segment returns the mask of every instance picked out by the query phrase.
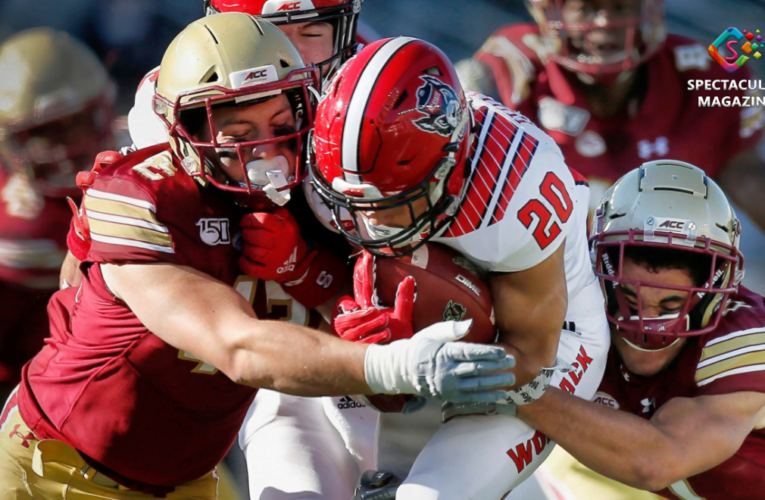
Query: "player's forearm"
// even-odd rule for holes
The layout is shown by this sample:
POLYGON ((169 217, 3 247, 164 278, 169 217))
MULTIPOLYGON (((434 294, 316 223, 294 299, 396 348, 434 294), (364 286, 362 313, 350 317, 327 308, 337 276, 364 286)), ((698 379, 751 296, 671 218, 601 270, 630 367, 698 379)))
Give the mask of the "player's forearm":
POLYGON ((515 387, 523 386, 534 379, 540 372, 542 368, 555 365, 556 356, 568 298, 564 296, 550 297, 546 302, 528 307, 518 309, 518 312, 507 318, 502 322, 513 325, 511 329, 502 329, 500 336, 500 343, 516 360, 516 366, 514 370, 517 381, 515 387))
POLYGON ((551 388, 541 399, 531 404, 518 407, 518 416, 526 423, 550 437, 586 466, 605 476, 636 488, 655 491, 673 483, 672 472, 677 455, 676 450, 668 437, 648 421, 628 413, 603 407, 551 388))
POLYGON ((499 340, 516 359, 516 383, 515 387, 523 386, 538 376, 542 368, 555 365, 558 344, 568 305, 568 298, 564 264, 564 255, 565 245, 561 245, 555 253, 533 268, 518 272, 492 275, 489 281, 500 335, 499 340))
POLYGON ((228 376, 240 383, 301 396, 367 394, 371 392, 365 381, 364 360, 367 346, 343 341, 327 334, 283 322, 255 320, 246 333, 238 338, 232 352, 228 376))

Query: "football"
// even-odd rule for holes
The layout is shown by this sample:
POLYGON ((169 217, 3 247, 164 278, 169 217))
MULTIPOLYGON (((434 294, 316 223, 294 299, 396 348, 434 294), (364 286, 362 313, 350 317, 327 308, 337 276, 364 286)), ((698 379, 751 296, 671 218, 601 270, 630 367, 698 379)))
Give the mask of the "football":
MULTIPOLYGON (((474 264, 466 258, 448 247, 434 243, 427 243, 408 256, 397 258, 375 258, 375 287, 381 306, 393 307, 398 284, 407 276, 412 276, 416 283, 416 298, 412 310, 413 330, 417 332, 437 322, 452 320, 473 320, 470 333, 461 341, 479 343, 489 343, 495 341, 496 331, 492 301, 489 288, 479 274, 474 264)), ((405 403, 413 397, 408 395, 375 395, 366 397, 366 403, 373 405, 379 412, 400 413, 405 403)))
POLYGON ((410 255, 399 258, 376 258, 375 286, 381 305, 387 307, 393 307, 398 284, 407 276, 412 276, 416 283, 416 297, 413 308, 413 331, 417 332, 435 323, 443 321, 472 319, 473 323, 470 332, 462 341, 478 343, 489 343, 495 340, 496 331, 492 301, 489 288, 478 273, 477 269, 471 261, 448 247, 434 243, 427 243, 410 255))

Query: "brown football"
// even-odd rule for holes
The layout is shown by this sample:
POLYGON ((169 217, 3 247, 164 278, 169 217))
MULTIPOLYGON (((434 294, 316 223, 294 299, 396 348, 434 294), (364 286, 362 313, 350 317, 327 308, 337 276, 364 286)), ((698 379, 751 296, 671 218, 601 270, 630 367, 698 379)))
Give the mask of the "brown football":
MULTIPOLYGON (((436 243, 427 243, 410 255, 399 258, 376 258, 375 287, 382 306, 393 307, 398 284, 407 276, 414 277, 416 284, 416 296, 412 316, 414 333, 435 323, 450 320, 473 320, 470 332, 462 341, 478 343, 490 343, 495 341, 496 333, 492 301, 489 288, 483 280, 472 262, 450 248, 436 243)), ((387 412, 400 412, 409 396, 402 395, 375 395, 367 398, 380 410, 387 412)))

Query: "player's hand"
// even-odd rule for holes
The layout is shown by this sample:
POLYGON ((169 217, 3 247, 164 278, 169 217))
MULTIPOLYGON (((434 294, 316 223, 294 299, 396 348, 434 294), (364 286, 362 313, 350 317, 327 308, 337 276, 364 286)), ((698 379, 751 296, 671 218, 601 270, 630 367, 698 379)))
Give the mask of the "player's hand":
MULTIPOLYGON (((89 224, 85 212, 84 207, 78 207, 72 198, 66 198, 73 213, 72 223, 67 238, 67 245, 72 254, 77 260, 82 261, 86 259, 89 251, 91 242, 89 224)), ((111 165, 122 157, 117 151, 103 151, 96 156, 93 167, 90 171, 86 171, 78 172, 76 178, 76 185, 82 190, 84 195, 87 191, 94 183, 98 174, 105 168, 111 165)))
POLYGON ((556 366, 542 368, 538 376, 525 385, 507 392, 507 397, 494 403, 456 402, 447 402, 442 407, 442 422, 446 422, 455 416, 466 415, 516 415, 517 407, 534 402, 543 396, 549 387, 553 376, 557 370, 566 373, 571 370, 571 367, 559 361, 556 366))
POLYGON ((297 222, 285 208, 278 207, 272 212, 258 212, 245 215, 240 222, 243 238, 243 249, 239 261, 239 268, 248 275, 266 281, 275 281, 279 283, 285 283, 300 279, 306 272, 318 252, 308 252, 307 244, 302 238, 297 222))
POLYGON ((405 393, 433 397, 443 400, 464 403, 492 403, 507 398, 507 392, 500 388, 514 385, 515 377, 512 373, 502 372, 515 366, 515 360, 498 346, 453 342, 462 338, 468 333, 471 321, 449 321, 435 324, 419 332, 410 339, 399 340, 388 345, 370 345, 367 351, 365 361, 365 374, 367 383, 374 393, 393 394, 405 393))
POLYGON ((406 338, 411 338, 413 334, 412 321, 412 312, 415 299, 415 279, 409 275, 398 286, 393 308, 376 308, 374 297, 375 258, 371 253, 364 251, 354 269, 354 298, 346 296, 339 299, 335 306, 332 324, 334 332, 343 339, 361 343, 378 343, 383 344, 406 338))

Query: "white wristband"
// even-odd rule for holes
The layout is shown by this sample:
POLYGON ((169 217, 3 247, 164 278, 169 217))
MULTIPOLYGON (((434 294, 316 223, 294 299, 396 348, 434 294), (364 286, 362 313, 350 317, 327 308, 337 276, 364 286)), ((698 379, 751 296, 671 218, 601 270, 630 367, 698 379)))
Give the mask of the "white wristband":
POLYGON ((508 392, 508 400, 516 405, 523 405, 531 403, 541 398, 548 388, 555 371, 561 371, 565 373, 572 370, 570 366, 558 362, 554 367, 545 367, 541 368, 540 373, 531 381, 523 386, 508 392))
POLYGON ((366 382, 375 394, 389 394, 412 393, 417 392, 412 384, 407 383, 406 377, 401 376, 406 370, 406 361, 405 342, 395 342, 388 345, 371 344, 366 351, 364 367, 366 382))

